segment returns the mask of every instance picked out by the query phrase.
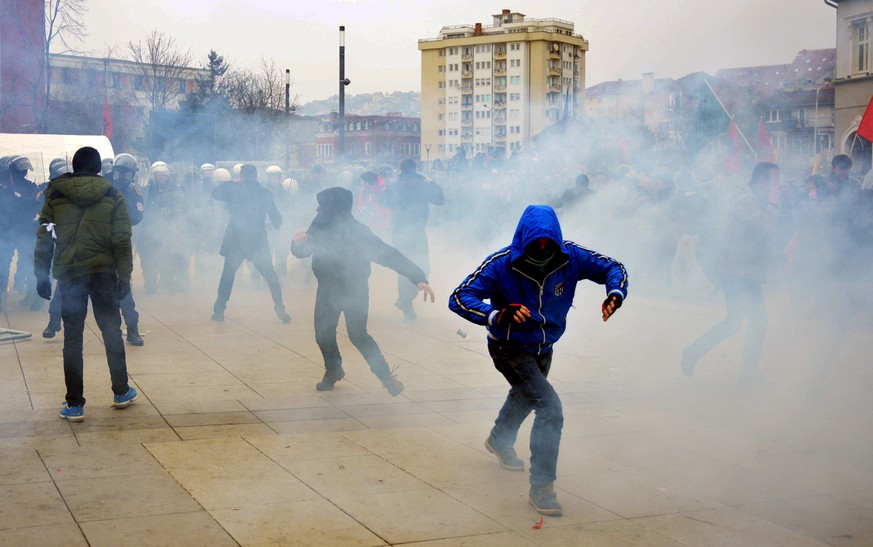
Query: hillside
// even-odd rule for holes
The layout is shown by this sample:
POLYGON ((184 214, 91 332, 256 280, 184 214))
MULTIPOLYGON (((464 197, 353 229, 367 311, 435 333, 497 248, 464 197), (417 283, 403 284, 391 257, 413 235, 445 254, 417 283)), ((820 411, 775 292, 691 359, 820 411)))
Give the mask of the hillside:
MULTIPOLYGON (((413 117, 420 117, 421 113, 420 92, 395 92, 387 93, 380 92, 371 94, 345 95, 345 114, 370 115, 382 115, 392 112, 399 112, 406 116, 413 117)), ((339 108, 339 96, 335 95, 327 99, 309 102, 298 107, 297 113, 302 115, 317 116, 337 112, 339 108)))

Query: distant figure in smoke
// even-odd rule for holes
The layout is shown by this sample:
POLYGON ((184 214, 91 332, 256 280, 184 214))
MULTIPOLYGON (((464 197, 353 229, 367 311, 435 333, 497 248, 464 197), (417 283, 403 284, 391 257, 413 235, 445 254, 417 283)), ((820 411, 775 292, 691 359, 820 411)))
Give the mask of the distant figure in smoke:
POLYGON ((212 320, 223 321, 227 303, 230 298, 236 272, 245 259, 250 260, 266 281, 271 293, 277 317, 284 323, 289 323, 292 319, 286 312, 278 279, 273 266, 265 227, 268 216, 273 229, 281 227, 283 219, 274 202, 271 192, 260 185, 257 179, 257 168, 253 165, 245 164, 240 167, 240 182, 225 182, 214 189, 213 198, 227 203, 230 215, 220 253, 225 259, 224 266, 219 283, 217 299, 214 304, 212 320))
POLYGON ((496 368, 512 386, 484 446, 497 457, 502 467, 514 471, 524 471, 524 464, 516 455, 514 448, 519 428, 532 410, 535 414, 530 440, 530 502, 539 513, 551 516, 562 516, 562 508, 553 490, 563 419, 560 397, 548 380, 554 345, 565 332, 567 314, 573 302, 577 283, 586 279, 605 286, 607 296, 601 307, 603 321, 608 320, 627 298, 628 275, 620 262, 564 240, 556 213, 550 206, 530 204, 520 217, 511 245, 492 254, 452 292, 448 305, 451 310, 471 322, 486 326, 488 331, 488 350, 496 368))
POLYGON ((384 206, 384 197, 387 186, 384 178, 372 171, 366 171, 360 175, 360 189, 356 202, 356 214, 361 221, 375 232, 381 235, 387 231, 391 222, 391 210, 384 206))
POLYGON ((168 165, 162 161, 155 161, 151 167, 153 177, 148 186, 145 201, 145 209, 137 246, 143 272, 146 294, 155 294, 159 286, 171 292, 178 292, 188 289, 188 265, 193 246, 190 236, 190 205, 182 188, 168 165))
POLYGON ((35 280, 29 266, 33 261, 33 253, 37 224, 35 219, 40 209, 41 195, 36 184, 27 178, 29 172, 34 170, 29 159, 23 156, 10 156, 5 163, 2 184, 5 188, 6 210, 2 213, 7 217, 8 229, 0 237, 4 242, 0 245, 5 249, 2 253, 2 268, 4 272, 0 277, 4 294, 7 286, 13 252, 17 251, 18 258, 13 287, 26 295, 22 303, 33 311, 39 311, 45 303, 37 296, 35 280))
POLYGON ((830 282, 825 288, 822 306, 818 314, 822 319, 817 349, 812 355, 814 369, 809 391, 810 395, 819 395, 823 393, 832 363, 839 354, 846 333, 860 312, 873 317, 873 290, 870 273, 873 267, 873 177, 865 177, 864 183, 859 187, 856 180, 848 175, 853 163, 847 155, 835 156, 832 166, 834 172, 831 178, 834 203, 828 217, 830 229, 825 236, 828 240, 826 246, 831 252, 827 266, 830 282))
POLYGON ((94 317, 102 335, 114 394, 113 407, 126 408, 137 398, 137 391, 129 386, 124 343, 121 337, 119 303, 131 290, 130 279, 133 266, 130 217, 122 195, 111 183, 97 174, 101 171, 100 153, 92 147, 82 147, 74 154, 72 164, 74 173, 61 175, 48 185, 39 219, 34 266, 39 297, 51 299, 50 274, 58 279, 61 295, 61 311, 64 327, 63 364, 66 388, 66 398, 59 415, 70 421, 82 421, 84 417, 84 383, 83 336, 89 298, 93 307, 94 317))
POLYGON ((376 342, 367 331, 369 303, 369 279, 372 262, 391 268, 407 278, 433 303, 434 294, 427 282, 424 272, 398 251, 380 239, 369 229, 352 216, 353 195, 348 189, 333 187, 317 193, 318 211, 308 230, 296 234, 291 245, 291 253, 298 258, 312 257, 312 270, 318 281, 314 317, 316 341, 323 355, 326 370, 323 379, 315 386, 318 391, 329 391, 345 375, 336 338, 336 330, 340 315, 344 313, 349 339, 365 359, 373 372, 392 396, 397 396, 405 387, 392 373, 376 342))
MULTIPOLYGON (((445 195, 440 187, 416 171, 416 162, 411 159, 405 159, 400 166, 400 174, 398 180, 389 186, 386 192, 385 203, 393 212, 392 221, 392 239, 394 246, 424 271, 426 276, 429 271, 428 240, 425 229, 428 219, 431 205, 443 205, 445 195)), ((398 276, 398 296, 395 306, 402 311, 406 320, 415 320, 416 316, 413 305, 418 289, 406 279, 398 276)))
POLYGON ((567 208, 571 208, 582 203, 593 195, 590 185, 589 177, 584 174, 579 174, 575 180, 575 186, 564 191, 555 203, 555 208, 559 210, 567 208))
POLYGON ((731 203, 720 259, 720 276, 727 316, 682 351, 681 368, 685 376, 692 377, 697 361, 720 343, 734 334, 747 322, 747 327, 742 360, 741 381, 745 386, 754 383, 758 376, 758 365, 767 328, 767 320, 763 287, 774 250, 774 234, 780 213, 780 168, 773 163, 761 162, 755 166, 747 190, 735 197, 731 203))

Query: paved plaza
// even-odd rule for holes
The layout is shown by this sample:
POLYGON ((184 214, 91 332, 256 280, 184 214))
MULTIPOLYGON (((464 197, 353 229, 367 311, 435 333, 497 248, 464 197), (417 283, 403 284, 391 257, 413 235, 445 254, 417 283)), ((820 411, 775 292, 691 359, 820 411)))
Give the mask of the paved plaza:
MULTIPOLYGON (((145 295, 139 276, 133 282, 146 346, 127 348, 128 371, 140 397, 129 409, 112 410, 109 377, 98 329, 89 315, 85 336, 85 422, 72 424, 57 417, 64 394, 61 333, 53 339, 41 338, 48 311, 33 312, 20 306, 21 295, 12 292, 0 316, 0 326, 33 333, 33 338, 0 346, 0 545, 247 545, 545 545, 750 545, 873 545, 873 341, 870 318, 859 316, 820 396, 810 398, 805 385, 813 375, 806 360, 816 331, 775 305, 762 364, 764 383, 751 389, 738 386, 741 340, 732 338, 700 362, 694 378, 684 378, 679 369, 680 349, 722 314, 718 296, 684 301, 634 292, 632 269, 629 302, 605 325, 599 316, 602 288, 580 290, 566 336, 558 343, 550 377, 563 400, 565 419, 556 487, 565 516, 543 519, 527 504, 527 474, 503 470, 482 445, 508 388, 487 355, 483 331, 447 311, 448 292, 478 263, 459 257, 450 264, 436 265, 431 277, 438 303, 417 306, 419 320, 407 323, 393 306, 393 276, 376 266, 372 280, 370 330, 407 389, 396 398, 386 392, 339 329, 346 376, 331 393, 314 390, 323 370, 311 323, 315 283, 298 262, 286 278, 285 301, 294 321, 286 326, 275 317, 266 287, 257 288, 242 269, 223 324, 209 321, 217 278, 195 279, 189 293, 145 295)), ((515 447, 527 463, 530 418, 515 447)))

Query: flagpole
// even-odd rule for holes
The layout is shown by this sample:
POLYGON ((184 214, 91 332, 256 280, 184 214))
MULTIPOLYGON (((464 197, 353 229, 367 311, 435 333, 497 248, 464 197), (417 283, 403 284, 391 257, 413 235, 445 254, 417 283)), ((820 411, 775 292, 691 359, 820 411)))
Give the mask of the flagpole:
MULTIPOLYGON (((715 92, 713 88, 705 77, 703 79, 707 86, 710 91, 716 99, 718 103, 729 118, 731 120, 735 120, 734 116, 729 112, 718 96, 715 92)), ((750 143, 742 131, 737 124, 737 130, 739 134, 743 140, 746 144, 750 152, 754 153, 754 150, 750 143)))

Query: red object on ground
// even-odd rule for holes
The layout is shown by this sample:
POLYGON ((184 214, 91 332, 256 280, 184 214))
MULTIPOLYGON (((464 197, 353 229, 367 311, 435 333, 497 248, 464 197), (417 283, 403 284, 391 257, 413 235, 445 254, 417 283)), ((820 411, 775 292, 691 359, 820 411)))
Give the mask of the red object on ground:
POLYGON ((536 529, 541 529, 544 521, 544 517, 541 517, 539 521, 533 525, 533 528, 536 529))

